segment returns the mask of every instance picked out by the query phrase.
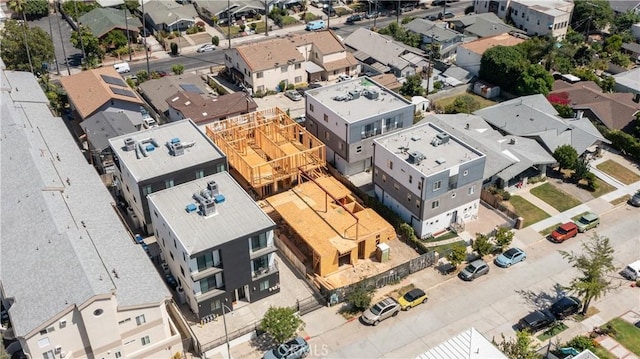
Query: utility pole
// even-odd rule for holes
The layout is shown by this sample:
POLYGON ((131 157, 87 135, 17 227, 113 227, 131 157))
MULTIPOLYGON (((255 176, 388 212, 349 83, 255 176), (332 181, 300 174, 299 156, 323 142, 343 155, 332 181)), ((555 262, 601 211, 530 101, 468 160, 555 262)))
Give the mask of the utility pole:
POLYGON ((83 41, 83 38, 81 30, 81 25, 79 19, 77 6, 77 2, 75 0, 74 2, 75 12, 76 18, 75 20, 77 25, 77 29, 78 35, 81 45, 83 56, 83 60, 81 61, 85 62, 86 60, 86 53, 83 41))
POLYGON ((231 23, 230 4, 230 0, 227 1, 228 4, 227 9, 228 35, 228 49, 231 49, 231 23))
POLYGON ((124 9, 125 23, 127 38, 127 44, 129 56, 129 60, 131 63, 132 59, 131 49, 130 42, 130 36, 128 28, 128 10, 125 2, 125 5, 123 5, 124 9))
MULTIPOLYGON (((70 68, 68 60, 66 53, 65 45, 63 39, 60 22, 60 18, 56 13, 56 19, 59 31, 60 38, 62 50, 63 50, 63 55, 65 59, 65 64, 67 68, 68 73, 69 77, 71 75, 70 68)), ((58 1, 57 3, 59 7, 59 0, 58 1)))
POLYGON ((379 14, 378 13, 378 0, 375 0, 375 4, 374 11, 375 11, 374 16, 374 20, 373 29, 375 32, 376 26, 376 21, 379 14))
POLYGON ((146 60, 147 74, 149 77, 151 74, 149 61, 149 57, 146 36, 144 36, 147 29, 146 28, 145 14, 144 5, 145 1, 141 0, 142 19, 143 21, 143 35, 145 51, 146 60))
POLYGON ((268 7, 267 0, 264 1, 265 7, 265 36, 269 36, 268 33, 268 7))
POLYGON ((396 22, 399 26, 400 7, 401 0, 397 0, 396 17, 396 22))

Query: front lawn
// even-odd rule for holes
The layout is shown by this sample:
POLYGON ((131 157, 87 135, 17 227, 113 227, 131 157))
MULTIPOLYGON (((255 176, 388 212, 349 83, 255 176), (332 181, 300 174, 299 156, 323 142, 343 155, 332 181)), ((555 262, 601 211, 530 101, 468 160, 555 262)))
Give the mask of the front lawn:
POLYGON ((548 339, 554 336, 567 329, 568 328, 565 324, 561 322, 557 322, 557 323, 548 329, 538 336, 537 337, 539 340, 543 342, 548 339))
POLYGON ((631 184, 635 182, 640 181, 640 176, 639 176, 618 163, 612 160, 607 160, 597 165, 596 168, 606 173, 617 180, 627 185, 631 184))
POLYGON ((496 102, 491 100, 486 99, 482 97, 472 93, 465 93, 461 95, 457 95, 440 99, 435 101, 435 108, 441 110, 444 114, 444 110, 456 100, 460 96, 464 95, 473 97, 477 101, 478 101, 480 105, 480 109, 491 106, 496 104, 496 102))
POLYGON ((601 179, 596 177, 596 181, 595 182, 597 186, 596 190, 592 192, 591 193, 594 198, 597 198, 603 195, 613 191, 616 189, 615 187, 602 180, 601 179))
POLYGON ((632 352, 636 355, 640 356, 640 328, 635 327, 634 325, 620 318, 616 318, 607 323, 615 329, 611 336, 622 345, 627 349, 632 352))
POLYGON ((631 197, 631 195, 627 194, 626 195, 619 197, 610 201, 611 204, 615 206, 621 203, 629 201, 629 200, 631 197))
POLYGON ((531 189, 530 193, 534 195, 542 200, 556 209, 561 213, 582 203, 579 200, 567 193, 556 188, 550 183, 546 183, 531 189))
POLYGON ((455 242, 441 245, 432 247, 429 247, 429 249, 435 251, 439 253, 443 253, 451 249, 455 245, 459 243, 465 246, 467 246, 467 244, 464 240, 460 240, 455 242))
POLYGON ((523 226, 525 227, 549 217, 550 215, 534 205, 522 197, 517 195, 513 195, 509 201, 513 207, 515 213, 519 216, 524 218, 524 222, 523 226))

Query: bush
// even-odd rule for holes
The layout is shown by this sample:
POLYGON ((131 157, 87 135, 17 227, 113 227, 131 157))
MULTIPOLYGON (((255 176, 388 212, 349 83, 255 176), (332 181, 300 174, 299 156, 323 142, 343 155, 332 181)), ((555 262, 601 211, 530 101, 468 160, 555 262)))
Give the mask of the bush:
POLYGON ((194 26, 187 28, 186 33, 189 34, 195 34, 199 32, 198 27, 194 26))
POLYGON ((580 352, 586 350, 586 349, 593 350, 594 350, 595 346, 593 339, 589 338, 585 336, 580 335, 575 337, 565 344, 566 347, 572 347, 578 351, 580 352))
POLYGON ((295 89, 295 85, 290 83, 290 84, 287 85, 287 90, 291 90, 295 89))
POLYGON ((374 289, 366 287, 363 283, 361 283, 352 289, 353 290, 347 294, 346 298, 346 302, 351 305, 354 311, 363 311, 368 308, 371 303, 373 297, 374 289))
POLYGON ((211 40, 212 44, 216 46, 218 46, 220 42, 220 38, 217 36, 213 36, 211 40))
POLYGON ((170 46, 171 52, 171 54, 175 56, 176 55, 178 54, 178 47, 177 43, 173 42, 172 42, 170 46))
POLYGON ((261 16, 260 14, 256 14, 254 17, 254 20, 258 20, 257 21, 261 20, 261 16))
POLYGON ((280 92, 284 91, 286 88, 286 84, 284 80, 282 81, 280 81, 278 85, 278 88, 280 92))
POLYGON ((242 24, 239 26, 240 32, 245 32, 246 26, 245 24, 242 24))
POLYGON ((176 64, 172 66, 172 71, 174 74, 179 75, 183 73, 184 71, 184 66, 180 64, 176 64))

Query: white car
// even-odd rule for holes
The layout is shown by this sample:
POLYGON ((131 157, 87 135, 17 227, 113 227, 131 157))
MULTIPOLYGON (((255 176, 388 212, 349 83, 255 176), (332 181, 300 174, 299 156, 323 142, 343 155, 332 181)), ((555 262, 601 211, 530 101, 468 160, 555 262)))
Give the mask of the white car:
POLYGON ((211 52, 215 50, 216 48, 216 46, 212 44, 207 44, 203 45, 199 48, 197 50, 198 53, 211 52))
POLYGON ((342 82, 345 81, 350 80, 353 78, 349 75, 347 75, 343 74, 338 76, 338 82, 342 82))
POLYGON ((302 95, 297 91, 295 90, 290 90, 285 92, 285 96, 289 98, 293 101, 299 101, 303 99, 302 95))

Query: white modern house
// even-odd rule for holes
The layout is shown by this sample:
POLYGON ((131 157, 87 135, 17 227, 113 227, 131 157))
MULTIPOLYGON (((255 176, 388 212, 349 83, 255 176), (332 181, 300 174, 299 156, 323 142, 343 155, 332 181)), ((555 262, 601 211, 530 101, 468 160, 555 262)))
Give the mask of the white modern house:
POLYGON ((373 155, 372 141, 377 137, 412 125, 415 105, 398 94, 383 87, 367 77, 361 77, 332 85, 306 91, 306 129, 326 144, 327 162, 331 163, 340 173, 347 175, 359 173, 371 168, 373 155))
POLYGON ((373 179, 375 194, 380 201, 399 215, 403 220, 414 228, 416 235, 423 238, 443 231, 448 228, 462 225, 477 218, 480 204, 480 195, 486 158, 484 154, 453 136, 432 123, 427 122, 377 138, 373 141, 373 156, 374 160, 373 179))
POLYGON ((244 302, 253 302, 279 292, 279 273, 275 256, 274 233, 275 223, 227 172, 222 172, 157 192, 148 196, 156 237, 164 258, 171 272, 178 282, 178 293, 199 319, 213 314, 223 315, 223 304, 233 310, 233 303, 244 302))
POLYGON ((113 199, 95 170, 86 160, 61 118, 52 116, 47 98, 32 73, 6 71, 0 59, 0 118, 3 135, 1 143, 1 232, 2 244, 0 254, 0 299, 9 316, 9 326, 4 334, 4 338, 15 337, 28 358, 167 358, 184 355, 181 337, 166 309, 172 296, 141 247, 136 245, 112 206, 113 199))

